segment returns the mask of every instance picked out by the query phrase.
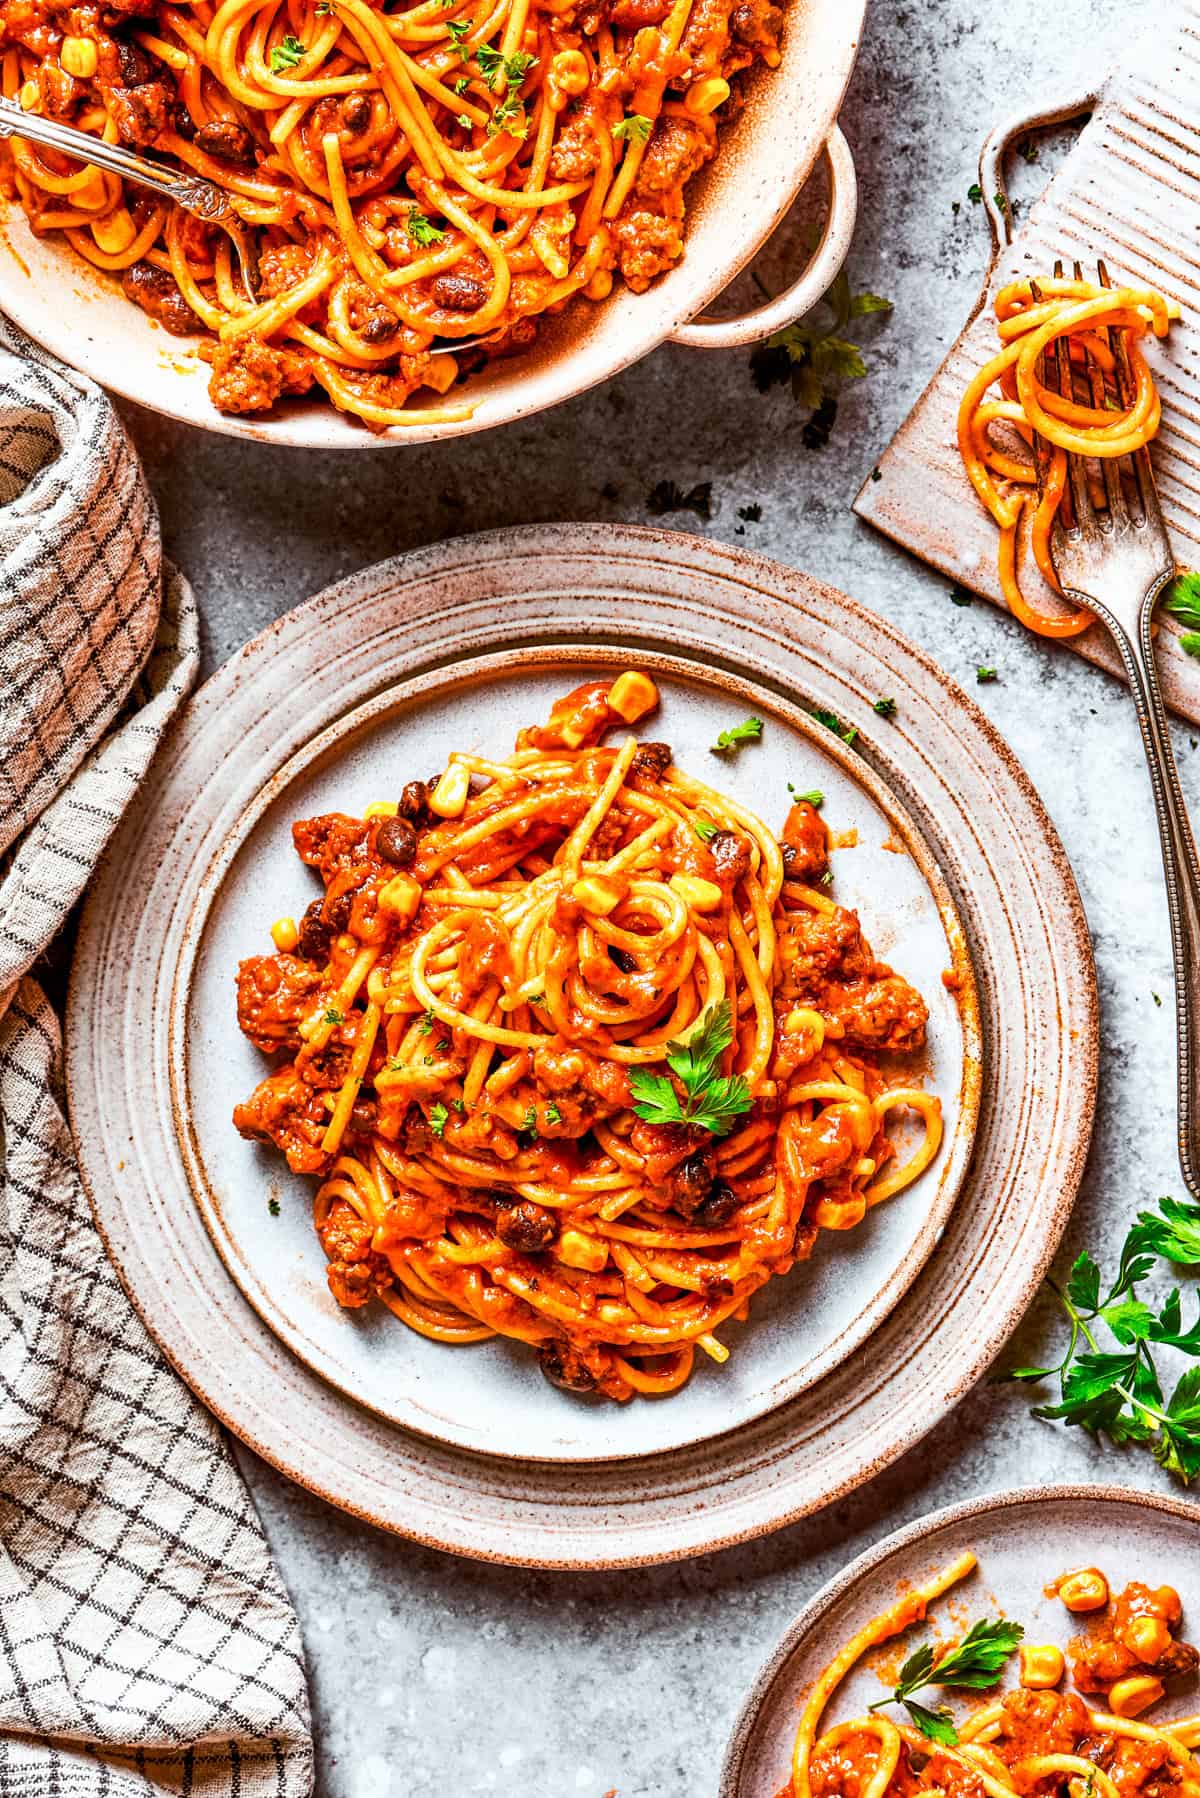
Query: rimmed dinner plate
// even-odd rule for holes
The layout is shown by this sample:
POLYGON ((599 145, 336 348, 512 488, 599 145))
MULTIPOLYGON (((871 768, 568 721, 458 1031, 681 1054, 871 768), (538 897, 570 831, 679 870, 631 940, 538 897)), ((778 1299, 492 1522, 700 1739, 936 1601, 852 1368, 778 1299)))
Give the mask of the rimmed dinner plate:
MULTIPOLYGON (((479 1452, 551 1460, 605 1459, 659 1452, 712 1438, 797 1395, 864 1344, 911 1282, 934 1247, 964 1177, 974 1134, 981 1069, 977 1002, 961 925, 944 882, 912 819, 865 762, 825 727, 764 686, 677 656, 611 646, 552 644, 522 654, 475 658, 398 683, 340 718, 289 757, 274 755, 265 780, 203 873, 183 936, 171 1007, 170 1076, 189 1182, 218 1250, 243 1293, 291 1351, 343 1391, 395 1422, 479 1452), (733 1357, 719 1369, 704 1357, 680 1394, 626 1405, 575 1399, 547 1385, 529 1348, 502 1338, 462 1351, 408 1331, 383 1307, 348 1313, 331 1296, 311 1218, 316 1180, 290 1175, 278 1152, 239 1138, 230 1115, 271 1066, 235 1027, 232 980, 240 958, 271 949, 267 926, 280 913, 300 914, 321 884, 298 861, 291 840, 292 820, 338 809, 354 813, 442 764, 449 747, 507 755, 520 725, 546 718, 554 699, 600 673, 612 676, 632 661, 654 675, 663 701, 640 734, 671 743, 679 766, 754 808, 779 829, 791 802, 787 785, 824 792, 824 816, 846 846, 834 853, 834 896, 859 911, 872 947, 914 981, 931 1006, 929 1041, 920 1057, 896 1057, 896 1078, 920 1082, 941 1097, 946 1134, 934 1167, 894 1201, 873 1211, 856 1232, 822 1235, 812 1259, 756 1296, 749 1324, 721 1329, 733 1357), (720 731, 750 713, 765 720, 761 743, 722 758, 711 751, 720 731)), ((899 1124, 900 1154, 912 1153, 915 1134, 899 1124)))
MULTIPOLYGON (((1116 1592, 1131 1580, 1175 1586, 1184 1604, 1182 1637, 1200 1638, 1200 1558, 1196 1554, 1196 1507, 1181 1500, 1117 1487, 1064 1485, 1010 1490, 941 1510, 899 1531, 858 1558, 815 1596, 791 1625, 759 1675, 735 1726, 724 1764, 718 1798, 787 1798, 796 1725, 812 1684, 840 1647, 903 1592, 970 1549, 980 1563, 976 1571, 931 1608, 927 1625, 917 1625, 864 1659, 836 1691, 821 1728, 862 1715, 895 1681, 895 1666, 922 1641, 952 1635, 979 1617, 1001 1615, 1022 1624, 1030 1643, 1054 1643, 1066 1650, 1082 1623, 1044 1589, 1061 1574, 1081 1566, 1099 1566, 1116 1592)), ((1196 1712, 1196 1685, 1194 1680, 1149 1713, 1149 1722, 1196 1712)), ((971 1709, 950 1693, 951 1708, 964 1715, 971 1709)), ((1016 1683, 1012 1664, 999 1689, 1016 1683)))
POLYGON ((576 526, 500 533, 427 550, 345 582, 287 616, 225 666, 188 706, 95 883, 81 931, 68 1028, 72 1112, 94 1208, 128 1288, 163 1347, 214 1410, 285 1472, 377 1522, 465 1552, 558 1565, 649 1560, 753 1533, 822 1503, 904 1449, 977 1375, 1025 1306, 1058 1239, 1086 1150, 1095 1068, 1095 992, 1086 932, 1063 853, 1027 782, 973 704, 889 627, 830 590, 755 557, 666 532, 576 526), (718 772, 771 817, 782 817, 787 783, 824 786, 834 826, 860 828, 860 845, 837 854, 837 892, 859 897, 877 950, 917 980, 938 1008, 930 1081, 941 1081, 953 1122, 945 1164, 895 1209, 781 1288, 768 1315, 733 1333, 734 1362, 668 1403, 576 1408, 543 1385, 517 1350, 425 1350, 395 1321, 328 1314, 304 1195, 223 1122, 257 1067, 231 1025, 235 954, 266 945, 269 921, 306 898, 305 871, 285 847, 287 821, 311 801, 362 803, 400 776, 435 738, 441 754, 466 732, 499 748, 562 687, 564 669, 653 658, 668 690, 662 728, 687 766, 704 765, 714 728, 743 704, 760 708, 797 779, 763 745, 718 772), (980 989, 982 1062, 972 1045, 973 1011, 934 991, 942 967, 962 966, 956 913, 980 989), (971 1081, 983 1069, 975 1155, 958 1203, 950 1206, 970 1127, 971 1081), (861 730, 852 750, 803 717, 827 705, 861 730), (803 1337, 808 1279, 835 1307, 821 1338, 803 1337), (855 1255, 875 1285, 855 1298, 855 1255), (881 720, 873 699, 896 696, 895 717, 881 720), (756 791, 766 768, 783 791, 756 791))

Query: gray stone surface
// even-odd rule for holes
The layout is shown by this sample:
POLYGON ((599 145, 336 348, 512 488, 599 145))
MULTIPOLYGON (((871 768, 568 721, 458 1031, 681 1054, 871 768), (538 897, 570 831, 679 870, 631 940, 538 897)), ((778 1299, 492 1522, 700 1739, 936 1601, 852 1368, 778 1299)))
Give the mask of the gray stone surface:
MULTIPOLYGON (((1093 1157, 1062 1262, 1084 1243, 1112 1244, 1139 1203, 1180 1186, 1173 1152, 1171 976, 1157 846, 1134 723, 1121 689, 1062 649, 1035 641, 989 607, 954 608, 945 584, 857 524, 847 509, 859 481, 924 384, 973 301, 986 247, 982 216, 966 201, 980 135, 992 118, 1065 81, 1084 57, 1098 68, 1119 54, 1130 9, 1120 0, 1012 0, 1002 10, 975 0, 875 0, 844 120, 861 172, 862 215, 852 266, 856 281, 894 299, 895 317, 864 332, 872 374, 844 399, 832 445, 822 453, 805 451, 789 397, 753 391, 743 354, 710 357, 671 348, 580 402, 508 431, 448 446, 321 458, 239 446, 136 413, 131 420, 163 509, 169 544, 201 594, 209 668, 269 620, 334 577, 411 546, 487 526, 555 518, 644 520, 646 491, 661 478, 713 482, 712 536, 746 543, 832 581, 891 618, 968 684, 979 661, 997 665, 1001 677, 977 696, 1024 761, 1057 822, 1079 878, 1096 944, 1103 994, 1104 1066, 1093 1157), (736 508, 754 501, 764 516, 740 533, 736 508)), ((321 1798, 604 1798, 712 1798, 724 1739, 750 1678, 799 1604, 838 1566, 898 1524, 957 1498, 1040 1477, 1167 1485, 1153 1465, 1032 1420, 1019 1392, 982 1386, 907 1459, 845 1503, 760 1543, 688 1564, 607 1576, 565 1577, 481 1567, 394 1541, 350 1521, 242 1457, 305 1629, 319 1742, 321 1798)), ((1200 803, 1200 758, 1184 730, 1176 738, 1192 803, 1200 803)), ((1033 1355, 1047 1315, 1035 1311, 1018 1338, 1022 1358, 1033 1355)), ((1029 189, 1050 164, 1051 149, 1020 177, 1029 189)))

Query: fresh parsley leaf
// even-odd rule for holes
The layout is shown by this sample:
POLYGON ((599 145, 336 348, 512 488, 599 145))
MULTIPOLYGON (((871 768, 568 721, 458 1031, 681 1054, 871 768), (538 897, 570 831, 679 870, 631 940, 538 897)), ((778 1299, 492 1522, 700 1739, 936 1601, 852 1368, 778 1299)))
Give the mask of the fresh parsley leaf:
POLYGON ((980 204, 983 199, 983 194, 981 186, 977 182, 971 184, 967 191, 967 198, 974 204, 980 204))
POLYGON ((503 60, 509 87, 519 87, 523 82, 530 68, 535 64, 536 58, 532 53, 517 52, 503 60))
POLYGON ((1028 165, 1038 162, 1040 158, 1040 147, 1028 136, 1017 145, 1017 151, 1028 165))
POLYGON ((949 596, 952 604, 961 608, 970 607, 973 603, 973 595, 966 589, 956 582, 950 592, 949 596))
POLYGON ((274 73, 281 74, 297 66, 304 56, 306 47, 293 34, 287 33, 279 43, 271 48, 269 59, 271 68, 274 73))
POLYGON ((334 1027, 341 1025, 344 1021, 342 1012, 336 1007, 330 1006, 323 1012, 321 1021, 334 1027))
POLYGON ((470 77, 467 75, 461 75, 455 79, 452 84, 452 90, 457 96, 461 97, 468 89, 470 85, 470 77))
POLYGON ((712 516, 712 482, 708 481, 697 484, 685 492, 673 480, 662 480, 657 483, 647 496, 646 509, 651 516, 661 516, 674 511, 689 510, 706 522, 712 516))
POLYGON ((528 134, 529 118, 523 101, 514 94, 510 94, 494 109, 486 128, 486 135, 491 138, 504 133, 522 140, 528 134))
POLYGON ((718 826, 706 819, 695 818, 691 821, 693 829, 698 838, 705 843, 709 842, 718 832, 718 826))
POLYGON ((934 1711, 914 1700, 913 1694, 932 1684, 961 1689, 986 1689, 996 1685, 1006 1663, 1024 1636, 1023 1626, 1003 1620, 979 1619, 959 1642, 937 1657, 932 1644, 924 1643, 902 1664, 894 1691, 870 1706, 871 1712, 891 1703, 903 1703, 920 1732, 938 1743, 952 1747, 959 1739, 950 1714, 943 1706, 934 1711))
POLYGON ((1194 631, 1186 631, 1180 634, 1180 645, 1188 656, 1200 657, 1200 632, 1194 631))
POLYGON ((994 682, 998 677, 998 670, 993 666, 979 665, 976 672, 977 684, 984 684, 994 682))
POLYGON ((788 791, 795 803, 806 803, 819 810, 823 803, 824 796, 822 790, 814 789, 798 793, 792 785, 788 782, 788 791))
POLYGON ((474 60, 484 77, 489 90, 494 90, 495 79, 503 67, 504 59, 501 53, 491 45, 480 44, 474 52, 474 60))
POLYGON ((737 508, 737 516, 745 522, 757 523, 761 521, 763 514, 763 509, 760 503, 752 503, 744 506, 737 508))
POLYGON ((934 1711, 912 1699, 902 1701, 915 1726, 925 1737, 942 1746, 955 1746, 959 1740, 958 1732, 949 1711, 943 1706, 934 1711))
POLYGON ((538 1137, 538 1127, 536 1105, 530 1104, 527 1109, 520 1127, 520 1133, 534 1138, 538 1137))
POLYGON ((1093 1312, 1099 1308, 1101 1274, 1098 1265, 1087 1251, 1083 1251, 1078 1257, 1071 1270, 1066 1288, 1066 1295, 1073 1305, 1083 1312, 1093 1312))
POLYGON ((612 129, 611 134, 614 139, 632 142, 645 143, 649 138, 652 128, 652 120, 640 114, 631 114, 619 121, 612 129))
POLYGON ((629 1077, 634 1097, 634 1112, 645 1121, 658 1124, 689 1124, 723 1137, 729 1133, 736 1118, 750 1110, 753 1102, 745 1079, 740 1075, 725 1077, 718 1072, 721 1056, 734 1040, 729 1000, 723 1000, 707 1009, 685 1040, 669 1042, 665 1062, 685 1090, 683 1102, 671 1080, 638 1067, 631 1069, 629 1077))
POLYGON ((1140 1213, 1132 1234, 1139 1252, 1149 1252, 1181 1265, 1200 1266, 1200 1206, 1165 1197, 1159 1200, 1159 1215, 1140 1213))
POLYGON ((424 1035, 430 1034, 434 1027, 436 1019, 435 1014, 431 1009, 427 1009, 423 1015, 420 1029, 420 1033, 424 1035))
POLYGON ((456 118, 456 122, 465 130, 470 131, 473 127, 473 121, 469 116, 464 113, 460 113, 456 118))
POLYGON ((873 709, 879 716, 890 717, 895 714, 897 703, 894 697, 883 697, 876 700, 873 705, 873 709))
POLYGON ((271 1197, 268 1201, 268 1209, 271 1216, 280 1216, 280 1201, 276 1197, 271 1197))
POLYGON ((874 293, 853 294, 847 272, 843 270, 821 299, 829 317, 821 324, 809 318, 776 332, 751 353, 749 365, 753 383, 763 394, 776 385, 790 385, 794 401, 811 413, 801 432, 804 447, 818 451, 827 445, 837 416, 837 390, 843 381, 863 378, 869 372, 860 347, 846 336, 846 328, 853 319, 892 311, 891 302, 874 293))
POLYGON ((445 1128, 449 1118, 449 1111, 445 1104, 439 1101, 434 1103, 430 1108, 428 1115, 429 1126, 435 1136, 440 1140, 443 1136, 445 1128))
POLYGON ((856 727, 844 724, 834 711, 826 709, 815 709, 812 713, 813 718, 837 735, 848 745, 852 745, 858 734, 856 727))
POLYGON ((464 42, 472 27, 472 20, 449 20, 446 24, 447 31, 454 44, 461 52, 464 42))
POLYGON ((562 1120, 562 1114, 557 1102, 552 1100, 545 1108, 545 1112, 547 1121, 553 1124, 559 1124, 562 1120))
POLYGON ((721 731, 715 743, 709 747, 711 753, 725 753, 737 750, 743 743, 761 740, 763 728, 763 721, 752 715, 740 723, 721 731))
POLYGON ((1175 617, 1182 623, 1192 629, 1200 629, 1200 572, 1188 570, 1177 574, 1170 584, 1165 595, 1160 601, 1160 609, 1175 617))
POLYGON ((445 228, 437 226, 424 214, 414 206, 409 209, 406 224, 408 236, 420 247, 430 247, 443 241, 446 235, 445 228))

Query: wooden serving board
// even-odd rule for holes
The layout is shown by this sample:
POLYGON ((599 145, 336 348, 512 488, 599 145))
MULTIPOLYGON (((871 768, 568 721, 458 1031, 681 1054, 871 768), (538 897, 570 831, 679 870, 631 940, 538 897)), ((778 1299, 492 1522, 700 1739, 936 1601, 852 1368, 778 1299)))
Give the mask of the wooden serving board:
MULTIPOLYGON (((996 246, 979 305, 941 367, 857 497, 854 510, 884 533, 983 597, 1003 606, 997 571, 998 532, 966 479, 956 446, 955 424, 959 401, 969 380, 998 347, 992 303, 996 290, 1016 277, 1050 271, 1058 257, 1094 273, 1097 256, 1104 257, 1114 282, 1147 283, 1178 303, 1182 313, 1165 343, 1148 347, 1163 403, 1162 429, 1151 453, 1178 565, 1200 568, 1200 0, 1171 0, 1098 92, 1080 93, 1004 121, 989 135, 981 155, 980 180, 996 246), (1070 154, 1014 236, 1003 178, 1004 150, 1024 133, 1089 110, 1093 113, 1070 154)), ((1200 724, 1200 662, 1181 651, 1176 624, 1164 619, 1159 638, 1162 684, 1171 709, 1200 724)), ((1072 649, 1118 675, 1118 655, 1099 625, 1068 641, 1072 649)), ((1035 569, 1027 562, 1022 584, 1032 603, 1053 606, 1035 569)))

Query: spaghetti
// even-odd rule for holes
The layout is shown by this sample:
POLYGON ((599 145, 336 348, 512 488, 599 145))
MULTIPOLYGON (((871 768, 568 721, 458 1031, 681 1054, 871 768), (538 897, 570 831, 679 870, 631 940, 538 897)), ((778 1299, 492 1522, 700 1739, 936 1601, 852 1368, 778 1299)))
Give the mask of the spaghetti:
MULTIPOLYGON (((978 1708, 937 1737, 875 1711, 818 1733, 824 1713, 838 1687, 864 1655, 925 1617, 928 1606, 966 1578, 977 1565, 969 1550, 922 1585, 907 1592, 848 1641, 817 1679, 805 1705, 794 1745, 791 1781, 779 1798, 912 1798, 920 1792, 951 1798, 1012 1798, 1012 1793, 1049 1798, 1200 1798, 1200 1764, 1190 1751, 1200 1743, 1200 1715, 1154 1724, 1134 1714, 1162 1697, 1166 1677, 1194 1672, 1199 1656, 1172 1634, 1182 1614, 1175 1590, 1132 1583, 1111 1606, 1104 1576, 1091 1569, 1083 1577, 1098 1582, 1103 1616, 1093 1615, 1091 1632, 1070 1645, 1075 1683, 1081 1691, 1106 1693, 1107 1709, 1093 1710, 1077 1693, 1056 1691, 1065 1671, 1065 1658, 1058 1648, 1022 1649, 1020 1686, 978 1708)), ((936 1686, 943 1652, 936 1650, 927 1681, 936 1686)), ((1046 1590, 1066 1597, 1073 1575, 1046 1590)), ((994 1682, 983 1676, 960 1682, 980 1686, 994 1682)))
POLYGON ((964 392, 958 415, 958 442, 965 468, 979 498, 1000 528, 999 574, 1006 603, 1023 624, 1041 635, 1064 638, 1079 634, 1093 622, 1090 610, 1050 613, 1036 608, 1023 596, 1020 581, 1023 541, 1026 534, 1041 576, 1053 593, 1061 592, 1051 556, 1051 535, 1068 500, 1068 453, 1100 462, 1142 449, 1157 435, 1162 411, 1153 376, 1138 341, 1150 330, 1161 339, 1179 310, 1150 289, 1112 288, 1055 276, 1016 280, 997 293, 995 308, 1003 348, 981 368, 964 392), (992 439, 995 425, 1007 425, 1019 441, 1002 443, 992 439), (987 397, 998 384, 1001 397, 987 397))
POLYGON ((716 1333, 770 1279, 809 1256, 820 1230, 847 1230, 918 1177, 940 1146, 940 1102, 913 1083, 892 1085, 882 1060, 922 1046, 928 1012, 917 991, 873 957, 854 916, 828 897, 827 832, 811 802, 793 805, 779 841, 754 814, 676 767, 667 744, 598 739, 654 709, 658 693, 644 673, 590 682, 556 704, 547 725, 524 730, 507 761, 456 751, 437 781, 409 783, 397 804, 373 804, 362 819, 335 814, 295 824, 296 848, 326 884, 299 926, 283 918, 273 930, 279 952, 241 963, 238 1020, 255 1045, 285 1059, 234 1114, 238 1129, 282 1148, 293 1170, 320 1176, 314 1214, 335 1296, 348 1307, 379 1299, 416 1332, 445 1343, 475 1342, 497 1333, 532 1344, 553 1383, 618 1399, 676 1390, 689 1378, 696 1346, 720 1363, 729 1352, 716 1333), (888 1130, 903 1109, 922 1124, 916 1151, 900 1156, 888 1130))
POLYGON ((147 147, 222 187, 258 243, 262 285, 257 300, 245 290, 228 236, 161 199, 15 137, 2 162, 36 233, 60 231, 89 263, 121 277, 126 293, 174 334, 206 333, 213 405, 235 414, 268 411, 281 396, 315 390, 374 429, 468 417, 473 405, 438 405, 459 377, 532 341, 538 320, 580 295, 602 301, 618 273, 638 293, 681 256, 685 183, 717 151, 717 113, 737 108, 736 77, 757 60, 776 67, 783 14, 772 0, 425 0, 392 9, 363 0, 77 0, 0 0, 3 93, 30 111, 49 113, 105 140, 147 147), (430 352, 468 340, 486 340, 455 354, 430 352), (407 406, 416 391, 428 390, 429 404, 407 406))

